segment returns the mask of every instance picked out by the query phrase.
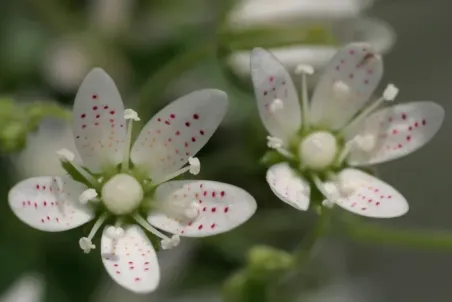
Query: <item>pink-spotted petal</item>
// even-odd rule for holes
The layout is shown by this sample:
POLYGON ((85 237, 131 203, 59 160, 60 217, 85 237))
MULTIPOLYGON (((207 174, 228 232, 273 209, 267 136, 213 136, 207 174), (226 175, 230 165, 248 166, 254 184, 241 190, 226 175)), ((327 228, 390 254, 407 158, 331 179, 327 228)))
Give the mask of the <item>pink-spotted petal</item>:
POLYGON ((88 206, 80 204, 78 200, 79 195, 87 188, 83 185, 73 180, 68 176, 60 177, 36 177, 27 179, 18 183, 10 190, 8 198, 10 207, 19 219, 28 225, 39 230, 52 232, 65 231, 79 226, 86 223, 94 218, 94 213, 88 206))
POLYGON ((85 77, 78 91, 74 102, 73 115, 73 129, 76 146, 83 161, 85 166, 93 172, 100 172, 103 168, 117 164, 122 160, 123 148, 126 132, 126 127, 124 117, 124 106, 120 95, 113 81, 107 73, 99 68, 95 68, 85 77))
POLYGON ((242 189, 228 184, 212 181, 201 180, 199 181, 170 181, 159 186, 155 192, 154 199, 159 202, 166 203, 165 207, 172 204, 176 206, 182 204, 191 204, 196 208, 198 215, 195 219, 183 221, 179 219, 169 216, 163 211, 152 211, 148 216, 149 223, 158 228, 171 233, 189 237, 201 237, 213 235, 228 231, 240 225, 250 218, 254 213, 257 207, 255 199, 248 193, 242 189))
POLYGON ((187 163, 189 157, 194 157, 199 150, 203 147, 214 133, 222 120, 227 110, 228 103, 227 96, 223 91, 212 89, 205 89, 196 91, 182 97, 171 103, 155 115, 146 125, 141 132, 133 146, 131 153, 131 159, 136 166, 147 171, 151 178, 164 176, 175 171, 187 163))
POLYGON ((154 291, 158 286, 160 279, 160 270, 156 253, 150 241, 141 228, 135 225, 129 225, 124 230, 124 236, 117 239, 110 238, 107 233, 108 225, 104 229, 101 241, 101 255, 103 263, 107 271, 114 281, 125 288, 136 293, 144 294, 154 291))
POLYGON ((348 196, 344 196, 337 201, 337 204, 348 211, 364 216, 378 218, 391 218, 401 216, 407 212, 409 208, 407 201, 397 190, 381 180, 359 170, 348 168, 350 169, 345 169, 339 173, 339 179, 347 182, 349 188, 353 187, 353 189, 348 196))
MULTIPOLYGON (((444 119, 445 113, 443 107, 433 102, 426 101, 422 102, 413 102, 390 107, 380 110, 369 116, 365 122, 364 131, 359 135, 374 135, 378 138, 375 149, 369 152, 355 150, 349 155, 348 164, 356 166, 361 166, 375 164, 399 158, 417 150, 430 141, 440 128, 444 119)), ((349 139, 353 138, 357 131, 352 131, 346 135, 349 139)))
POLYGON ((310 186, 308 182, 299 175, 286 163, 281 163, 271 166, 267 172, 266 178, 269 185, 274 194, 280 199, 298 210, 307 210, 310 202, 310 186))
POLYGON ((352 43, 339 50, 329 63, 313 93, 311 109, 311 118, 314 124, 333 129, 339 129, 346 123, 369 101, 372 94, 378 85, 383 74, 383 64, 381 58, 369 44, 363 43, 352 43))
POLYGON ((252 51, 251 58, 251 75, 254 87, 259 113, 264 126, 271 135, 286 141, 299 130, 302 124, 301 110, 296 89, 290 75, 279 60, 272 53, 260 48, 256 48, 252 51), (279 106, 275 104, 275 98, 282 102, 279 106))

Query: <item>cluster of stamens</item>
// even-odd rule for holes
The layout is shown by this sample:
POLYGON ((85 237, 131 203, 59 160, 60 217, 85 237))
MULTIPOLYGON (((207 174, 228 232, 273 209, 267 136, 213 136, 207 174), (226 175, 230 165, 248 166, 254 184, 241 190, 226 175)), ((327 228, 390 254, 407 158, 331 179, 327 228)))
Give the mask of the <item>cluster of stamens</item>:
MULTIPOLYGON (((124 154, 120 172, 104 182, 104 177, 96 179, 86 170, 82 166, 75 162, 75 155, 70 151, 66 149, 59 150, 57 153, 62 162, 68 164, 80 174, 84 179, 89 188, 80 194, 78 200, 81 204, 86 205, 90 203, 94 206, 101 202, 107 210, 99 216, 87 237, 84 237, 79 240, 80 247, 86 254, 97 247, 92 242, 93 237, 108 218, 112 216, 117 217, 115 226, 109 226, 106 230, 105 234, 115 241, 124 236, 123 222, 122 217, 129 216, 145 229, 161 239, 161 245, 162 249, 170 249, 178 245, 180 241, 179 235, 175 235, 168 237, 153 227, 142 217, 137 212, 143 200, 144 194, 143 186, 149 187, 149 185, 156 186, 188 171, 193 175, 197 175, 200 171, 200 162, 198 158, 189 157, 189 165, 175 172, 165 176, 153 182, 147 179, 140 181, 129 174, 129 160, 132 131, 132 122, 140 120, 136 112, 130 109, 126 109, 124 113, 124 117, 128 122, 126 143, 124 147, 124 154)), ((196 219, 199 213, 195 202, 188 202, 171 201, 163 203, 162 210, 178 219, 183 218, 191 220, 196 219)))
MULTIPOLYGON (((321 182, 317 175, 318 172, 328 170, 332 167, 340 167, 346 159, 352 150, 359 150, 366 153, 372 152, 377 147, 377 133, 358 134, 341 148, 338 143, 338 137, 342 137, 351 129, 356 129, 365 119, 385 102, 392 102, 396 97, 398 93, 398 88, 390 83, 385 89, 382 96, 362 111, 340 130, 336 133, 325 131, 309 131, 310 127, 309 113, 310 108, 307 85, 307 75, 313 74, 314 70, 311 66, 299 65, 295 70, 295 74, 301 74, 302 103, 303 123, 304 133, 309 133, 300 140, 298 148, 298 154, 294 154, 287 149, 286 142, 280 138, 271 136, 267 136, 267 146, 275 150, 285 157, 291 160, 298 159, 300 169, 307 170, 308 174, 327 199, 323 202, 324 206, 330 207, 343 196, 350 196, 357 188, 357 184, 343 179, 339 179, 332 173, 327 171, 330 178, 335 180, 335 184, 321 182)), ((333 84, 332 91, 334 99, 347 99, 352 97, 351 89, 347 84, 342 81, 337 81, 333 84)), ((281 124, 281 111, 284 107, 283 101, 279 99, 275 99, 269 106, 269 110, 276 122, 281 124)))

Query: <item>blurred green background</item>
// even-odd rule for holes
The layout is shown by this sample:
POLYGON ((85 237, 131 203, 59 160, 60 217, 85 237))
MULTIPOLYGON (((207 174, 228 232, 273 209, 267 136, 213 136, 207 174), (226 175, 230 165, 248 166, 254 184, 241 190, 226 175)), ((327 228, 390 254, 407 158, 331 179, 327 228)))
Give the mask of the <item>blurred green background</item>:
MULTIPOLYGON (((266 244, 289 251, 295 248, 315 221, 312 213, 299 212, 281 202, 272 194, 265 181, 265 168, 258 163, 265 150, 265 132, 260 122, 248 77, 247 52, 255 46, 272 48, 289 69, 300 63, 310 63, 320 70, 338 46, 351 41, 369 41, 386 54, 384 82, 395 83, 401 90, 399 100, 435 100, 449 111, 452 41, 450 37, 452 3, 447 0, 366 0, 107 0, 2 0, 0 4, 0 143, 2 150, 0 233, 0 292, 5 292, 0 301, 34 302, 99 301, 219 301, 223 281, 245 265, 248 250, 257 244, 266 244), (214 136, 199 155, 203 165, 201 177, 230 183, 248 190, 258 200, 259 212, 249 221, 232 232, 206 239, 184 239, 180 247, 159 254, 163 280, 157 292, 146 296, 130 294, 114 284, 104 270, 97 250, 85 256, 79 248, 78 238, 90 231, 84 227, 58 234, 40 232, 27 227, 14 216, 7 204, 7 192, 16 181, 32 176, 61 173, 55 151, 63 147, 73 148, 70 124, 65 118, 83 76, 95 65, 104 68, 116 82, 127 107, 137 109, 143 121, 171 101, 198 88, 219 88, 229 93, 230 108, 227 116, 214 136)), ((450 261, 450 250, 416 249, 350 240, 339 226, 333 224, 331 233, 316 246, 314 257, 288 286, 296 301, 352 302, 357 301, 450 301, 452 297, 450 261)), ((402 160, 380 166, 379 174, 405 195, 412 209, 402 218, 374 223, 402 228, 452 229, 449 177, 452 147, 447 136, 452 124, 446 119, 443 129, 426 148, 402 160)))

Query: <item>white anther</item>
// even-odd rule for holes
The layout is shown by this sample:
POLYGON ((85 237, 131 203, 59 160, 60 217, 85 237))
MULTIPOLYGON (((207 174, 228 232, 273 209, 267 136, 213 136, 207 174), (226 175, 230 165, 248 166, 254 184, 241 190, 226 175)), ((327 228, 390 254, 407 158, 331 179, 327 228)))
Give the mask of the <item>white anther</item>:
POLYGON ((304 73, 305 74, 312 75, 314 73, 314 69, 313 67, 309 65, 300 64, 298 65, 297 65, 294 72, 296 73, 294 74, 300 74, 304 73))
POLYGON ((199 214, 198 210, 194 205, 190 205, 184 212, 184 215, 189 219, 191 220, 197 218, 197 217, 199 214))
POLYGON ((277 137, 267 136, 267 145, 269 148, 276 149, 281 148, 283 144, 283 141, 277 137))
POLYGON ((161 248, 165 250, 170 249, 179 245, 180 241, 180 237, 178 235, 174 235, 170 238, 166 238, 161 240, 161 248))
POLYGON ((322 206, 332 209, 330 208, 333 208, 335 203, 327 199, 326 199, 322 201, 322 206))
POLYGON ((270 108, 270 112, 274 113, 284 108, 284 104, 283 104, 282 100, 278 99, 274 99, 270 105, 269 110, 270 108))
POLYGON ((135 121, 140 121, 140 117, 139 119, 137 112, 131 109, 126 109, 124 112, 124 117, 126 120, 131 119, 135 121))
POLYGON ((125 233, 123 228, 119 227, 109 226, 106 231, 106 235, 112 239, 118 239, 124 236, 125 233))
POLYGON ((340 192, 347 197, 351 195, 357 190, 359 186, 356 182, 351 180, 343 179, 344 180, 340 180, 339 183, 340 192))
POLYGON ((62 149, 61 149, 56 152, 60 159, 64 161, 68 161, 70 162, 74 160, 75 158, 75 154, 69 150, 64 148, 62 149))
POLYGON ((95 246, 90 239, 86 237, 82 237, 79 241, 80 248, 86 253, 89 253, 91 250, 96 248, 95 246))
POLYGON ((388 84, 383 93, 383 99, 387 101, 393 101, 396 97, 398 94, 399 90, 396 86, 392 84, 388 84))
POLYGON ((194 157, 189 157, 188 161, 190 166, 189 171, 191 174, 196 175, 200 172, 200 162, 198 158, 194 157))
POLYGON ((351 93, 351 89, 347 84, 342 81, 335 81, 333 85, 333 89, 334 95, 340 99, 348 98, 349 97, 351 93))
POLYGON ((80 203, 84 204, 88 203, 88 201, 95 199, 98 195, 98 193, 93 189, 91 188, 84 191, 80 194, 79 199, 80 203))
POLYGON ((98 180, 99 183, 102 183, 104 179, 104 177, 99 177, 98 180))
POLYGON ((354 139, 355 144, 356 142, 356 146, 365 152, 369 152, 373 150, 375 148, 376 144, 376 137, 373 135, 367 134, 369 135, 357 135, 354 139))

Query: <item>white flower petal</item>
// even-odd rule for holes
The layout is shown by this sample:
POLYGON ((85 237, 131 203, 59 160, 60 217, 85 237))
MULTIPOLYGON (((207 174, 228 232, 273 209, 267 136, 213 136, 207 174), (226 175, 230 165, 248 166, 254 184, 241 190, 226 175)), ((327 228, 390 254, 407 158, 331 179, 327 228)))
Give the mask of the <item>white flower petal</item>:
MULTIPOLYGON (((366 120, 364 130, 359 135, 374 135, 377 139, 377 143, 375 148, 370 152, 365 152, 358 150, 352 151, 347 162, 351 165, 359 166, 375 164, 399 158, 417 150, 427 143, 437 132, 440 128, 444 119, 445 113, 443 108, 439 105, 433 102, 426 101, 424 102, 413 102, 390 107, 378 111, 369 116, 366 120)), ((349 139, 353 138, 359 129, 351 129, 350 133, 346 134, 349 139)), ((364 128, 360 125, 360 129, 364 128)))
POLYGON ((296 89, 289 73, 274 55, 261 48, 257 48, 252 51, 251 58, 251 74, 258 106, 259 113, 262 121, 268 132, 273 136, 287 140, 300 129, 302 123, 301 116, 301 110, 296 89), (275 100, 282 101, 282 107, 277 110, 273 110, 272 105, 275 100))
POLYGON ((45 280, 42 276, 33 274, 26 274, 19 279, 14 282, 12 286, 2 293, 0 298, 0 302, 39 302, 44 301, 45 280))
POLYGON ((299 210, 307 210, 310 202, 310 186, 308 182, 299 175, 286 163, 282 163, 271 166, 267 172, 266 178, 269 185, 274 194, 280 199, 290 205, 299 210))
POLYGON ((255 199, 248 193, 242 189, 228 184, 212 181, 200 180, 198 181, 170 181, 159 186, 156 191, 154 197, 156 201, 164 203, 169 203, 173 200, 181 201, 184 200, 195 202, 198 212, 198 216, 192 221, 182 222, 167 216, 165 213, 157 211, 151 212, 148 217, 149 223, 158 228, 171 233, 189 237, 201 237, 213 235, 228 231, 240 225, 249 219, 254 213, 257 207, 255 199))
POLYGON ((86 189, 86 186, 73 180, 69 176, 61 177, 34 177, 20 182, 13 187, 9 193, 9 204, 12 210, 20 220, 32 227, 39 230, 53 232, 68 230, 79 226, 86 223, 94 218, 94 212, 88 207, 80 204, 78 200, 79 195, 86 189))
POLYGON ((101 254, 103 263, 107 271, 114 281, 125 288, 131 291, 142 294, 154 291, 158 286, 160 279, 160 271, 156 253, 151 243, 145 233, 136 225, 126 226, 124 236, 113 240, 107 233, 108 225, 104 229, 101 242, 101 254))
POLYGON ((391 218, 401 216, 407 212, 409 208, 408 204, 405 198, 395 189, 381 180, 359 170, 355 169, 345 169, 338 174, 339 179, 346 180, 347 182, 355 184, 355 189, 346 196, 344 196, 335 202, 341 207, 356 214, 369 217, 380 218, 391 218))
POLYGON ((182 97, 171 103, 155 115, 145 126, 138 137, 131 151, 131 158, 134 164, 142 168, 151 169, 150 174, 151 178, 158 177, 175 171, 187 163, 189 157, 193 157, 207 142, 216 130, 223 118, 227 110, 228 103, 227 96, 223 91, 212 89, 205 89, 196 91, 182 97))
POLYGON ((369 101, 372 94, 379 83, 383 73, 383 64, 381 58, 369 44, 363 43, 352 43, 342 48, 333 58, 328 65, 313 93, 311 109, 311 118, 313 123, 334 129, 339 129, 348 121, 369 101))
POLYGON ((84 164, 93 172, 100 172, 104 166, 115 165, 121 162, 123 154, 123 144, 126 134, 126 126, 124 116, 124 106, 120 95, 113 81, 107 73, 99 68, 95 68, 85 77, 78 91, 74 102, 73 117, 74 121, 73 126, 74 137, 76 145, 84 164))

